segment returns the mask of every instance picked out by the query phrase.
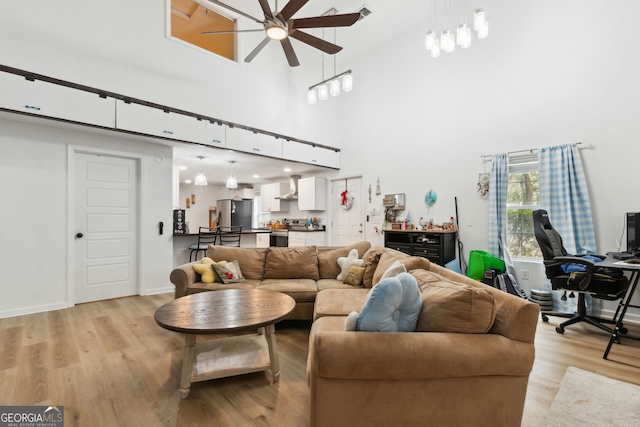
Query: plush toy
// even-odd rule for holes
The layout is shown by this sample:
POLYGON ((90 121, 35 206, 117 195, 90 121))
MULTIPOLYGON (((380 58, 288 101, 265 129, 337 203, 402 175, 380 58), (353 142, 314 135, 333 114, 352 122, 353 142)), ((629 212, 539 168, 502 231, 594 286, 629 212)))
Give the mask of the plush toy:
POLYGON ((355 265, 359 267, 363 266, 365 260, 361 259, 358 259, 358 253, 357 249, 352 249, 349 253, 347 257, 338 257, 337 263, 341 268, 341 273, 337 276, 337 280, 343 280, 346 276, 351 266, 355 265))
POLYGON ((195 272, 201 275, 201 283, 212 283, 216 281, 221 281, 217 279, 217 275, 213 268, 214 261, 210 258, 204 257, 199 264, 194 264, 193 268, 195 272))
POLYGON ((349 314, 345 326, 345 331, 371 331, 394 332, 405 332, 414 331, 422 308, 422 301, 420 289, 415 277, 408 273, 401 273, 394 277, 387 277, 374 286, 369 293, 360 314, 354 311, 349 314))

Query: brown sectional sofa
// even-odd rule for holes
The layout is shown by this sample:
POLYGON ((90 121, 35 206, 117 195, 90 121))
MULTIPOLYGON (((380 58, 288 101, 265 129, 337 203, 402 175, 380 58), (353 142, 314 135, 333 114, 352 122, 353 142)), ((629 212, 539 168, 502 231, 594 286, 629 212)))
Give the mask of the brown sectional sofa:
POLYGON ((528 379, 535 355, 534 342, 539 306, 490 287, 420 258, 382 247, 371 247, 367 241, 352 246, 340 248, 272 248, 262 249, 210 247, 207 255, 215 261, 238 260, 247 282, 227 285, 219 283, 202 284, 189 263, 177 268, 171 274, 171 280, 176 286, 176 298, 195 292, 241 287, 276 290, 290 295, 298 302, 290 319, 313 319, 309 340, 307 375, 310 391, 310 426, 414 426, 418 425, 451 426, 520 426, 528 379), (369 291, 395 261, 402 262, 421 287, 423 303, 416 332, 365 332, 345 331, 345 320, 351 311, 360 312, 369 291), (351 248, 356 248, 366 267, 363 287, 356 288, 335 279, 339 272, 337 258, 348 254, 351 248))

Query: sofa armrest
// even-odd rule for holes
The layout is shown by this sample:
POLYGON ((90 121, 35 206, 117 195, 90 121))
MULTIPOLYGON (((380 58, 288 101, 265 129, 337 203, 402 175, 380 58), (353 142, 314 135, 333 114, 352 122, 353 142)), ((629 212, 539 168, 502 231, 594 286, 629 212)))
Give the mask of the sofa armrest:
POLYGON ((533 365, 535 352, 533 343, 526 343, 509 339, 501 335, 489 334, 464 334, 419 332, 407 333, 320 331, 313 335, 310 341, 309 357, 307 371, 309 384, 312 385, 315 377, 348 379, 387 380, 416 380, 434 378, 449 378, 477 376, 528 376, 533 365))
POLYGON ((200 281, 200 275, 196 273, 192 266, 200 262, 198 261, 180 265, 172 271, 170 275, 170 280, 175 286, 175 297, 176 299, 186 295, 189 287, 194 283, 200 281))

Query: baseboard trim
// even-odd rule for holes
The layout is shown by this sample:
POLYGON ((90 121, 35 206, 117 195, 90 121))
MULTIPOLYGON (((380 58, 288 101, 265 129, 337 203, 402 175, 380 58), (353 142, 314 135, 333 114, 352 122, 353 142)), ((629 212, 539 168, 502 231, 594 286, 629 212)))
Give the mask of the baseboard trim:
POLYGON ((170 287, 157 288, 147 289, 145 295, 154 295, 168 293, 174 293, 176 289, 172 286, 168 286, 170 287))
POLYGON ((63 309, 65 309, 68 307, 66 302, 58 302, 60 303, 41 305, 28 307, 24 307, 10 310, 0 311, 0 318, 6 318, 38 313, 63 309))

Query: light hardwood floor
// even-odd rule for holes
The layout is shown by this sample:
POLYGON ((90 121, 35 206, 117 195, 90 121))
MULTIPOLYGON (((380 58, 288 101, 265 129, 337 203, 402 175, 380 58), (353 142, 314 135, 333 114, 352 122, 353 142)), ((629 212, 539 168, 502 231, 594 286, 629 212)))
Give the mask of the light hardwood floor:
MULTIPOLYGON (((184 339, 180 334, 162 329, 153 320, 154 310, 172 299, 172 294, 124 298, 78 305, 64 310, 0 319, 0 405, 60 405, 65 407, 66 426, 243 426, 299 427, 308 425, 309 393, 305 377, 305 370, 310 322, 285 321, 277 325, 277 341, 280 358, 281 375, 279 383, 271 385, 263 372, 193 384, 189 398, 181 400, 178 389, 184 339)), ((557 334, 554 328, 560 318, 550 318, 550 323, 539 322, 536 340, 536 359, 530 379, 522 426, 541 426, 567 367, 574 366, 620 380, 640 384, 640 342, 627 340, 613 348, 608 361, 601 358, 609 338, 602 332, 584 324, 568 328, 564 335, 557 334)), ((640 326, 629 325, 632 332, 640 333, 640 326)))

